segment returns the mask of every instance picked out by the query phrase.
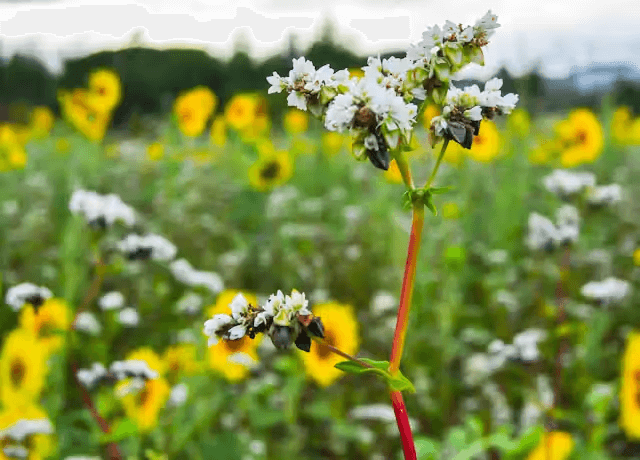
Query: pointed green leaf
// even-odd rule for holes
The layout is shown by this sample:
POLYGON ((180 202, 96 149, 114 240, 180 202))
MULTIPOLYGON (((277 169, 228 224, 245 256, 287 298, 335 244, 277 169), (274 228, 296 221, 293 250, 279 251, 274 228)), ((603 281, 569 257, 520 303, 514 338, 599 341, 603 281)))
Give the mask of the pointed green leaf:
POLYGON ((432 194, 443 194, 453 189, 453 187, 451 186, 448 186, 444 187, 431 187, 427 190, 432 194))
POLYGON ((434 216, 437 216, 438 215, 437 210, 435 206, 432 201, 431 197, 429 195, 429 198, 425 198, 424 205, 432 212, 434 216))

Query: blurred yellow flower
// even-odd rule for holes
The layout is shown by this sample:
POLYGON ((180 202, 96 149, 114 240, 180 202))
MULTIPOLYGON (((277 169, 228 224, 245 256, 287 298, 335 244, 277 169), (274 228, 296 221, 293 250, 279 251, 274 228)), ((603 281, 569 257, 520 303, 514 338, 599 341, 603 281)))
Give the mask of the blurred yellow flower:
POLYGON ((633 260, 635 265, 640 266, 640 248, 638 249, 636 249, 633 254, 633 260))
MULTIPOLYGON (((357 319, 353 307, 349 305, 336 303, 326 303, 313 306, 314 315, 320 317, 325 329, 325 342, 351 355, 355 355, 359 348, 359 332, 357 319)), ((323 345, 313 341, 309 352, 299 352, 302 357, 307 375, 314 380, 321 386, 326 387, 342 376, 342 372, 333 366, 345 359, 333 353, 323 345)))
POLYGON ((556 130, 559 143, 561 163, 563 167, 573 167, 585 163, 589 163, 595 161, 601 153, 604 145, 604 138, 602 128, 596 116, 589 109, 576 109, 570 113, 568 118, 556 125, 556 130))
POLYGON ((84 89, 75 89, 70 92, 65 90, 58 91, 58 98, 63 116, 67 121, 91 141, 101 141, 104 137, 112 115, 107 111, 103 111, 98 107, 93 107, 93 100, 88 91, 84 89))
POLYGON ((163 356, 163 360, 168 373, 175 377, 183 374, 188 375, 192 375, 200 370, 200 365, 197 359, 197 350, 195 344, 178 344, 167 348, 163 356))
POLYGON ((52 353, 58 351, 62 346, 64 342, 64 333, 70 329, 72 320, 71 315, 71 311, 64 300, 57 298, 49 298, 36 311, 33 306, 27 305, 22 309, 20 320, 21 327, 38 337, 41 347, 48 353, 52 353))
POLYGON ((422 116, 423 127, 428 131, 430 130, 431 122, 434 117, 440 115, 440 111, 439 107, 433 104, 429 104, 425 109, 422 116))
POLYGON ((278 151, 271 154, 260 155, 256 161, 249 169, 248 173, 250 183, 255 190, 262 191, 267 191, 288 181, 291 177, 293 173, 293 163, 288 151, 278 151))
POLYGON ((57 138, 55 144, 55 149, 60 153, 65 153, 69 151, 70 145, 68 139, 64 138, 57 138))
POLYGON ((210 136, 211 142, 216 146, 220 147, 224 147, 227 141, 226 124, 224 117, 221 115, 217 115, 214 120, 211 127, 210 136))
POLYGON ((309 118, 307 113, 303 111, 296 109, 290 109, 284 114, 283 124, 285 131, 290 134, 293 135, 299 134, 307 131, 309 122, 309 118))
MULTIPOLYGON (((463 159, 466 154, 464 148, 457 143, 453 142, 449 142, 443 158, 444 161, 454 166, 458 166, 462 163, 463 159)), ((433 153, 438 156, 442 147, 442 144, 438 144, 433 150, 433 153)))
POLYGON ((233 129, 242 132, 251 130, 252 134, 264 131, 265 127, 269 122, 266 109, 266 100, 262 96, 251 93, 242 93, 234 95, 225 107, 224 115, 227 125, 233 129))
POLYGON ((15 329, 6 336, 0 356, 0 398, 4 407, 26 404, 36 401, 39 397, 44 385, 47 372, 46 361, 46 351, 35 335, 25 329, 15 329))
POLYGON ((121 88, 120 77, 114 70, 108 69, 98 69, 90 73, 89 77, 88 86, 92 103, 92 107, 101 112, 111 112, 117 107, 121 100, 121 88))
POLYGON ((388 170, 384 172, 384 176, 387 181, 391 183, 395 183, 398 184, 403 182, 401 173, 399 169, 398 165, 395 159, 392 159, 389 166, 388 170))
POLYGON ((149 368, 159 373, 158 378, 146 380, 142 389, 137 389, 129 390, 132 383, 131 379, 126 379, 118 383, 115 388, 116 395, 120 395, 122 404, 127 417, 133 420, 141 431, 148 431, 154 428, 157 424, 159 413, 164 406, 170 394, 170 387, 163 375, 166 370, 166 365, 154 351, 149 348, 142 348, 132 352, 127 355, 127 360, 141 360, 146 362, 149 368))
POLYGON ((610 128, 612 139, 619 144, 624 144, 629 145, 640 144, 640 117, 633 118, 631 110, 627 107, 623 106, 618 108, 613 115, 610 128))
POLYGON ((631 332, 627 338, 627 344, 622 363, 621 389, 620 392, 620 426, 629 438, 634 439, 640 439, 640 332, 631 332))
POLYGON ((161 160, 164 156, 164 144, 159 142, 155 142, 148 145, 146 151, 147 149, 147 158, 152 161, 157 161, 161 160))
MULTIPOLYGON (((4 431, 17 423, 22 419, 31 420, 41 420, 48 419, 47 413, 40 407, 33 403, 28 403, 23 405, 14 405, 9 407, 5 407, 0 413, 0 432, 4 431)), ((28 451, 27 460, 39 460, 50 457, 53 452, 54 446, 54 436, 46 434, 38 434, 29 437, 27 442, 24 446, 28 451)), ((7 457, 0 449, 0 460, 9 460, 16 457, 7 457)), ((0 447, 4 446, 2 440, 0 440, 0 447)))
POLYGON ((50 132, 53 126, 55 120, 55 116, 49 107, 45 106, 38 106, 33 109, 30 118, 30 128, 33 134, 37 137, 46 137, 50 132))
POLYGON ((552 153, 555 149, 552 142, 550 142, 549 145, 542 144, 529 150, 528 155, 529 160, 531 164, 542 165, 547 164, 550 160, 552 153))
POLYGON ((548 433, 544 433, 540 442, 536 448, 531 452, 527 458, 527 460, 564 460, 568 458, 574 446, 574 442, 571 435, 565 432, 550 432, 548 433))
POLYGON ((342 148, 344 144, 347 137, 337 132, 329 131, 325 131, 322 135, 321 145, 323 153, 329 156, 333 156, 337 154, 342 148))
POLYGON ((198 86, 179 95, 174 104, 174 109, 180 131, 185 135, 191 137, 199 136, 204 131, 207 122, 214 111, 217 104, 217 98, 213 92, 207 87, 203 86, 198 86))
POLYGON ((513 134, 518 137, 525 137, 529 135, 531 122, 529 113, 524 109, 514 109, 507 119, 507 126, 509 130, 513 134))
MULTIPOLYGON (((245 336, 239 340, 231 341, 220 340, 216 345, 213 345, 208 348, 208 360, 210 368, 216 371, 232 382, 236 382, 247 377, 251 366, 258 361, 257 348, 262 338, 262 333, 254 339, 245 336)), ((231 290, 226 290, 219 294, 215 304, 207 309, 207 313, 209 317, 222 313, 225 314, 231 314, 231 309, 229 305, 233 299, 238 293, 242 293, 246 300, 253 305, 257 305, 257 298, 252 294, 243 291, 231 290)))
POLYGON ((480 126, 480 128, 477 136, 475 136, 471 147, 467 152, 470 157, 477 161, 486 163, 491 161, 498 155, 499 151, 500 137, 496 125, 490 121, 483 121, 480 126))
POLYGON ((456 203, 452 202, 447 202, 442 205, 442 215, 444 219, 458 219, 460 216, 460 212, 459 208, 456 203))
POLYGON ((13 125, 7 124, 0 124, 0 172, 15 169, 21 169, 26 165, 27 157, 26 151, 20 141, 13 125))

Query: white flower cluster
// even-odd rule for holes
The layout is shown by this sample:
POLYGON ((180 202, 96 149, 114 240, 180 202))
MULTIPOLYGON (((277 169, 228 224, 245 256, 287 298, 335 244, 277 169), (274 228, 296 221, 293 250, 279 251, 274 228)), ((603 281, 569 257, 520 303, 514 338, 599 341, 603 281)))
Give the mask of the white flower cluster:
POLYGON ((182 406, 186 401, 188 397, 188 386, 182 382, 181 384, 177 384, 172 387, 171 390, 168 403, 173 406, 176 407, 182 406))
POLYGON ((622 190, 619 184, 610 184, 610 185, 594 187, 589 190, 587 196, 587 200, 590 205, 597 206, 609 205, 617 203, 622 200, 622 190))
MULTIPOLYGON (((404 58, 369 58, 362 78, 350 77, 347 69, 336 72, 327 65, 316 69, 312 62, 303 57, 293 60, 293 67, 286 78, 275 73, 266 79, 270 85, 269 93, 288 92, 288 105, 306 110, 323 119, 326 128, 333 131, 349 130, 354 138, 352 153, 359 159, 369 158, 376 167, 387 170, 389 166, 389 149, 397 149, 400 143, 408 146, 417 114, 417 106, 411 101, 431 99, 440 105, 444 101, 451 76, 471 62, 483 63, 482 47, 488 43, 487 39, 498 25, 496 16, 490 11, 472 26, 464 27, 448 21, 442 28, 435 26, 425 31, 421 42, 411 47, 404 58)), ((470 109, 469 115, 478 121, 482 119, 480 112, 488 119, 496 113, 509 113, 517 101, 517 96, 512 94, 502 97, 499 90, 502 81, 492 80, 483 93, 477 92, 478 100, 462 110, 470 109)), ((454 124, 459 107, 453 105, 448 108, 454 124)), ((453 104, 457 90, 452 87, 449 103, 453 104)), ((440 120, 449 120, 449 112, 440 120)))
POLYGON ((630 293, 631 287, 629 282, 612 277, 610 277, 602 281, 593 281, 586 284, 581 288, 581 293, 583 296, 594 300, 600 302, 605 305, 612 303, 616 303, 621 301, 630 293))
POLYGON ((29 455, 29 451, 26 448, 19 444, 8 444, 1 449, 5 457, 11 459, 27 459, 29 455))
POLYGON ((88 312, 81 312, 76 315, 73 327, 76 330, 80 331, 85 332, 92 335, 97 335, 101 333, 102 328, 96 317, 92 313, 88 312))
POLYGON ((467 149, 471 147, 474 136, 478 134, 480 123, 483 119, 493 119, 495 115, 509 114, 515 107, 518 101, 518 95, 512 93, 502 96, 500 89, 503 83, 502 79, 494 78, 486 82, 483 92, 477 85, 467 86, 462 90, 452 85, 447 93, 444 106, 442 110, 442 114, 433 118, 431 128, 433 135, 433 144, 439 138, 447 138, 456 142, 467 149))
POLYGON ((190 286, 203 286, 216 295, 224 289, 224 284, 222 279, 218 274, 213 272, 199 271, 193 268, 185 258, 173 261, 170 265, 170 270, 175 278, 179 281, 190 286))
POLYGON ((502 340, 498 339, 493 340, 489 345, 486 353, 476 353, 470 356, 464 363, 464 381, 469 385, 476 385, 484 382, 493 374, 504 367, 507 362, 511 360, 520 360, 524 362, 530 362, 537 361, 540 357, 540 353, 538 347, 538 343, 546 338, 546 331, 539 329, 528 329, 514 336, 513 344, 505 344, 502 340))
POLYGON ((16 312, 20 310, 27 303, 38 306, 54 295, 52 293, 48 288, 35 285, 31 283, 22 283, 8 289, 5 298, 5 302, 16 312))
POLYGON ((529 248, 533 250, 551 250, 562 244, 576 242, 579 236, 579 217, 577 209, 570 205, 565 205, 556 212, 557 225, 549 219, 539 214, 535 213, 530 214, 528 223, 529 229, 528 237, 526 242, 529 248))
POLYGON ((191 315, 199 313, 203 305, 203 299, 200 295, 193 293, 188 293, 177 302, 176 307, 177 312, 182 313, 190 314, 191 315))
POLYGON ((174 259, 178 249, 168 240, 160 235, 152 234, 142 235, 130 234, 124 239, 117 243, 117 247, 121 252, 125 253, 130 260, 140 259, 143 260, 149 259, 163 261, 169 261, 174 259))
POLYGON ((14 441, 21 442, 31 436, 39 434, 53 434, 53 426, 49 420, 45 418, 41 419, 21 419, 12 424, 0 431, 0 439, 13 439, 14 441))
POLYGON ((102 310, 112 310, 122 308, 125 300, 123 294, 117 291, 110 291, 98 299, 98 304, 102 310))
POLYGON ((128 307, 123 309, 118 312, 118 319, 119 323, 126 327, 134 327, 138 325, 140 321, 139 313, 134 307, 128 307))
POLYGON ((76 372, 76 376, 78 380, 84 386, 89 389, 93 388, 98 382, 108 375, 107 369, 100 363, 93 363, 91 369, 80 369, 76 372))
POLYGON ((69 205, 70 211, 75 214, 82 214, 91 225, 101 228, 113 225, 115 221, 119 220, 129 227, 134 225, 136 220, 134 209, 123 202, 118 195, 114 194, 105 195, 101 195, 93 191, 89 191, 80 189, 75 191, 72 195, 69 205))
POLYGON ((272 294, 263 307, 249 304, 242 294, 237 294, 229 305, 232 311, 231 315, 225 314, 218 314, 204 323, 204 334, 209 337, 208 346, 216 345, 220 339, 227 340, 239 340, 246 335, 251 338, 255 337, 256 333, 267 332, 271 338, 275 346, 279 348, 288 348, 293 338, 297 347, 309 352, 311 339, 302 328, 301 317, 310 320, 304 324, 312 334, 320 337, 324 336, 323 327, 318 318, 314 318, 308 307, 308 301, 305 294, 295 290, 289 295, 285 295, 279 290, 276 294, 272 294))
POLYGON ((576 172, 558 169, 543 178, 543 184, 546 189, 551 192, 562 197, 566 197, 583 191, 584 190, 595 186, 596 182, 596 178, 593 173, 585 172, 576 172))
POLYGON ((148 364, 143 360, 127 360, 125 361, 117 361, 111 364, 109 369, 111 374, 113 374, 118 380, 122 380, 126 378, 140 378, 149 380, 156 379, 159 375, 157 372, 149 368, 148 364))

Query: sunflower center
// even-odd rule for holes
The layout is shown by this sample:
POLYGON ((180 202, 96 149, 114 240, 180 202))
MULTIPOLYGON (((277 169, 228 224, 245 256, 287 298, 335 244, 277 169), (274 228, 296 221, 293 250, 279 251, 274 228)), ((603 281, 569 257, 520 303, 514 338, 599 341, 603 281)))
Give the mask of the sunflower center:
MULTIPOLYGON (((318 355, 321 359, 327 359, 332 352, 330 348, 324 344, 318 344, 318 347, 317 351, 318 355)), ((334 346, 336 342, 335 337, 331 332, 326 331, 324 340, 329 346, 334 346)))
POLYGON ((270 180, 274 179, 278 176, 280 169, 280 164, 276 161, 270 161, 264 165, 260 172, 261 177, 266 180, 270 180))
POLYGON ((148 391, 147 386, 145 383, 145 387, 138 394, 138 400, 139 406, 143 406, 146 405, 147 401, 149 400, 150 394, 149 389, 148 391))
POLYGON ((236 352, 242 349, 245 343, 246 337, 244 337, 238 340, 229 340, 224 342, 227 348, 230 352, 236 352))
POLYGON ((107 90, 103 87, 99 87, 97 91, 99 95, 105 95, 106 91, 107 90))
POLYGON ((583 144, 585 143, 587 139, 587 135, 586 131, 583 130, 579 130, 576 134, 576 139, 579 144, 583 144))
POLYGON ((485 142, 484 138, 481 136, 476 136, 474 139, 474 144, 481 145, 485 142))
POLYGON ((10 369, 10 376, 12 384, 16 387, 20 386, 25 376, 26 372, 26 367, 23 361, 17 359, 12 362, 10 369))

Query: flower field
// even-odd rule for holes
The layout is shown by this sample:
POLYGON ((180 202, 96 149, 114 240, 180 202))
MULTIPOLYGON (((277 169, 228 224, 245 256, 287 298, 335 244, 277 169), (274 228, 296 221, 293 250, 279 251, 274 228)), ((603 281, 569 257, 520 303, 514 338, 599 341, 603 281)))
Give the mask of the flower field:
MULTIPOLYGON (((368 369, 360 375, 344 366, 345 356, 365 364, 388 356, 393 342, 408 245, 415 237, 405 188, 406 166, 392 158, 385 171, 384 144, 394 133, 355 136, 327 130, 320 121, 295 107, 274 117, 267 90, 237 94, 223 105, 209 88, 200 85, 178 95, 166 117, 143 119, 143 134, 136 136, 110 128, 112 114, 122 99, 120 77, 111 69, 101 68, 87 76, 87 87, 59 90, 60 118, 47 107, 33 107, 28 124, 3 123, 0 129, 0 458, 263 459, 402 459, 402 442, 385 379, 368 369)), ((404 134, 406 161, 417 181, 430 177, 421 250, 416 256, 415 280, 400 375, 407 380, 404 399, 418 459, 520 459, 541 460, 635 458, 640 457, 640 311, 636 311, 640 267, 640 117, 604 101, 600 109, 531 115, 518 107, 507 117, 479 122, 469 110, 478 132, 453 132, 455 120, 435 104, 427 104, 411 136, 404 134), (441 159, 433 133, 453 141, 441 159)), ((501 80, 489 80, 484 92, 499 91, 501 80)), ((333 107, 336 126, 349 108, 333 107)), ((308 100, 293 90, 298 108, 306 108, 308 100)), ((269 76, 272 88, 285 82, 269 76)))

